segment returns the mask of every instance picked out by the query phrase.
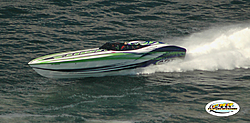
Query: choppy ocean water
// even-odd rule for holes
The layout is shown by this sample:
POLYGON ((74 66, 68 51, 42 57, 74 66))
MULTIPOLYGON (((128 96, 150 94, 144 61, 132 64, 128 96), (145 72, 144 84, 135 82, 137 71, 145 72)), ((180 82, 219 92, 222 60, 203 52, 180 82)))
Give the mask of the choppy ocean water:
POLYGON ((250 0, 229 0, 225 1, 207 0, 183 0, 169 1, 161 0, 151 1, 129 0, 124 1, 98 0, 87 0, 83 1, 69 0, 45 0, 41 1, 21 0, 14 1, 0 1, 0 45, 1 50, 0 65, 0 122, 242 122, 249 122, 250 106, 250 54, 250 0), (115 42, 129 41, 130 40, 154 40, 179 45, 187 48, 187 55, 185 60, 157 66, 151 66, 140 70, 130 71, 135 75, 125 75, 93 78, 69 79, 51 79, 40 76, 27 65, 29 61, 40 56, 58 52, 79 50, 97 47, 108 41, 115 42), (241 108, 237 114, 229 117, 218 117, 208 114, 204 109, 207 103, 220 99, 231 100, 239 104, 241 108))

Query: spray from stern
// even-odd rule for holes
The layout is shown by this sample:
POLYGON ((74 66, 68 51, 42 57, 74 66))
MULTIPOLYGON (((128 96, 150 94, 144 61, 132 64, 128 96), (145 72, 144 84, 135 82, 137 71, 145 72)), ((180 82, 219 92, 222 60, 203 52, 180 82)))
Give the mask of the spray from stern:
POLYGON ((181 43, 179 45, 183 46, 187 49, 186 58, 182 61, 176 61, 165 64, 154 66, 150 66, 143 70, 139 72, 143 74, 147 73, 164 72, 181 72, 197 70, 213 71, 221 69, 226 70, 231 70, 237 68, 249 68, 250 66, 250 28, 248 24, 248 26, 240 25, 233 26, 218 28, 214 28, 198 33, 193 34, 190 36, 182 39, 181 43))

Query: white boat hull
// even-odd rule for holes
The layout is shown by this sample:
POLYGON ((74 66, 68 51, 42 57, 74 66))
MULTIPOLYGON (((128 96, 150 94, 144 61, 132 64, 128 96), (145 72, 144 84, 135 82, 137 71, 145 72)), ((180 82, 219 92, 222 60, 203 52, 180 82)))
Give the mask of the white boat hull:
POLYGON ((155 45, 149 46, 135 50, 123 51, 103 50, 98 48, 87 50, 77 51, 64 53, 54 54, 42 57, 32 60, 29 64, 36 72, 43 76, 50 78, 74 78, 95 77, 111 75, 120 75, 121 72, 125 70, 148 66, 148 65, 153 64, 157 64, 168 61, 170 59, 181 58, 185 57, 186 50, 183 48, 175 46, 170 46, 166 44, 159 44, 155 45))

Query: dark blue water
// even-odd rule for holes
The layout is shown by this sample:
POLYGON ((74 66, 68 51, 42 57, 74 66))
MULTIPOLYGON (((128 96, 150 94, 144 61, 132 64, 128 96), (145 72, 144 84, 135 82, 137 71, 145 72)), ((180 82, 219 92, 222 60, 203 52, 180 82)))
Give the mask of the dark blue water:
POLYGON ((28 0, 24 1, 18 0, 14 1, 0 0, 0 7, 0 69, 0 122, 242 122, 249 122, 250 108, 250 47, 250 0, 189 0, 159 0, 151 1, 129 0, 86 0, 82 1, 72 0, 28 0), (185 60, 162 65, 148 67, 142 70, 130 71, 133 75, 123 74, 116 76, 93 78, 69 79, 50 79, 40 76, 27 65, 30 60, 45 55, 58 52, 79 50, 98 47, 108 41, 113 42, 122 42, 131 40, 154 40, 179 45, 187 48, 187 55, 185 60), (208 114, 205 110, 206 104, 215 100, 230 100, 238 103, 241 108, 237 114, 229 117, 218 117, 208 114))

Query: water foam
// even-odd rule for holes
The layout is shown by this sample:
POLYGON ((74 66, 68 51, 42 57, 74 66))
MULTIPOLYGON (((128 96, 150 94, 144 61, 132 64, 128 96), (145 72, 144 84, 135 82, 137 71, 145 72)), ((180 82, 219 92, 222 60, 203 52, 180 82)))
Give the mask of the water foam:
POLYGON ((191 36, 181 39, 182 43, 176 44, 187 48, 186 58, 182 61, 176 61, 162 65, 150 66, 146 68, 139 72, 143 74, 147 73, 162 72, 181 72, 197 70, 213 71, 221 69, 226 70, 231 70, 237 68, 246 68, 246 69, 250 67, 250 26, 239 26, 235 26, 215 28, 211 29, 198 33, 192 34, 191 36))

